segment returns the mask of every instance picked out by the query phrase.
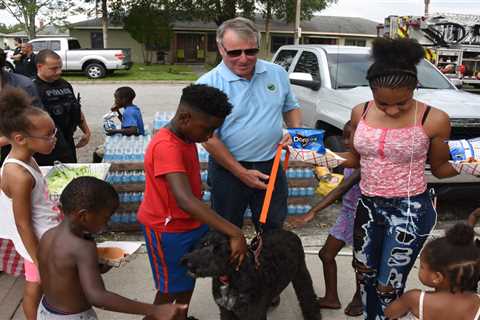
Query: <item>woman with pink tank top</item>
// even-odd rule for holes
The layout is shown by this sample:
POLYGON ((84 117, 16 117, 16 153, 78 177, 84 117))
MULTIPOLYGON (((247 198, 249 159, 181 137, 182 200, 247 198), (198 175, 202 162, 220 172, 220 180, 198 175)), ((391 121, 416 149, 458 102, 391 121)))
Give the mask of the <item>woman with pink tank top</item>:
POLYGON ((362 194, 357 207, 354 231, 354 254, 356 269, 360 279, 365 319, 374 320, 385 319, 384 310, 388 304, 403 293, 408 275, 425 241, 436 221, 436 213, 429 195, 424 171, 427 157, 433 174, 439 178, 449 177, 458 174, 449 163, 449 149, 445 141, 449 138, 451 130, 448 115, 444 112, 414 99, 413 94, 418 82, 416 66, 424 56, 424 49, 414 40, 407 39, 395 40, 379 38, 373 42, 372 53, 374 61, 368 71, 367 75, 374 99, 353 109, 351 119, 353 129, 352 138, 353 151, 342 155, 347 159, 345 167, 360 167, 361 173, 360 189, 362 194))

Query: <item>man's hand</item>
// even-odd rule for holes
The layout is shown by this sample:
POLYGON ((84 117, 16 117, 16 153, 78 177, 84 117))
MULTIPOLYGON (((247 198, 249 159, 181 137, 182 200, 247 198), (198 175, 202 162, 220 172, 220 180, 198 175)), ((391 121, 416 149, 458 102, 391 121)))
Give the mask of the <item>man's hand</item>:
POLYGON ((291 136, 287 131, 283 136, 280 142, 278 143, 284 148, 285 148, 293 143, 291 136))
POLYGON ((266 190, 265 189, 267 188, 267 184, 265 181, 269 179, 269 176, 257 170, 249 170, 247 169, 238 175, 238 178, 246 185, 251 188, 262 189, 266 190))
POLYGON ((240 236, 232 237, 230 239, 230 245, 231 251, 230 262, 232 263, 236 263, 236 269, 238 270, 239 267, 243 261, 245 257, 248 248, 246 242, 245 238, 243 234, 238 235, 240 236))
POLYGON ((87 145, 90 139, 90 134, 83 134, 78 142, 77 141, 76 148, 81 148, 87 145))
POLYGON ((144 318, 144 320, 182 320, 186 319, 188 305, 182 304, 164 304, 156 306, 154 313, 144 318))

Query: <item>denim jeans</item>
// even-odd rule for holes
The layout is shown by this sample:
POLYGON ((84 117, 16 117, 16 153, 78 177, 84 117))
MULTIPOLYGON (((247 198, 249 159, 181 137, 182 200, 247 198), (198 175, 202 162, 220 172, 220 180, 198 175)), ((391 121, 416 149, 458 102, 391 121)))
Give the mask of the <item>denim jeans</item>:
MULTIPOLYGON (((241 228, 243 224, 245 210, 250 207, 252 214, 252 220, 257 230, 259 226, 259 219, 265 196, 265 190, 251 188, 246 185, 230 172, 217 163, 210 157, 208 169, 208 183, 211 188, 211 201, 213 209, 224 218, 241 228)), ((268 214, 266 224, 262 226, 263 230, 279 229, 283 227, 283 224, 287 214, 287 206, 288 188, 286 176, 280 165, 278 172, 268 214)), ((240 162, 241 165, 248 169, 253 169, 269 175, 273 164, 273 159, 269 161, 253 162, 240 162)))
POLYGON ((370 320, 378 320, 385 319, 384 308, 403 293, 408 275, 416 259, 436 221, 436 212, 433 207, 430 195, 427 191, 419 195, 410 197, 410 201, 406 198, 361 197, 358 203, 354 229, 354 256, 356 267, 360 280, 360 286, 364 308, 364 318, 370 320), (378 286, 389 287, 389 290, 382 289, 378 286))

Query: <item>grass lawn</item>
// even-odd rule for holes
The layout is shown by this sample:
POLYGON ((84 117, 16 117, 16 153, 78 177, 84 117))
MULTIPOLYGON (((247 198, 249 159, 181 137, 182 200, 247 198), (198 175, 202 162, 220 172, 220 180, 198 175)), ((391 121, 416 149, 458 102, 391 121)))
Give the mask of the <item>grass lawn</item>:
POLYGON ((198 79, 197 73, 196 75, 188 65, 160 65, 154 64, 152 65, 134 64, 130 70, 115 70, 114 75, 108 75, 101 79, 91 79, 79 72, 69 72, 64 74, 64 78, 67 80, 80 81, 116 81, 149 80, 176 80, 193 81, 198 79))

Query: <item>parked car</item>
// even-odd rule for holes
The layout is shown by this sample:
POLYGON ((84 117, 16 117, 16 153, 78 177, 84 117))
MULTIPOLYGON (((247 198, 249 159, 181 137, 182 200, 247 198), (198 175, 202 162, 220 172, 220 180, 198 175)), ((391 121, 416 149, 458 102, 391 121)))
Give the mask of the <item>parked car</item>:
MULTIPOLYGON (((288 73, 292 87, 302 107, 304 123, 306 127, 325 129, 325 143, 327 147, 335 151, 343 151, 341 135, 343 126, 350 118, 352 108, 373 98, 366 76, 367 71, 371 63, 369 48, 364 47, 317 45, 287 45, 279 48, 273 57, 273 62, 284 67, 288 73)), ((418 71, 419 85, 415 92, 415 98, 430 105, 434 106, 448 113, 452 127, 451 139, 455 139, 480 137, 480 96, 457 89, 436 67, 426 60, 422 60, 417 66, 418 71)), ((427 168, 427 177, 429 183, 444 185, 444 191, 450 187, 449 183, 467 183, 469 191, 474 185, 480 192, 480 184, 476 177, 465 175, 440 180, 435 178, 427 168)), ((460 193, 464 190, 457 188, 460 193)))
MULTIPOLYGON (((61 56, 63 63, 63 71, 82 71, 87 76, 94 79, 103 77, 108 74, 112 74, 116 70, 124 69, 129 70, 133 64, 131 61, 131 51, 129 48, 89 49, 82 49, 77 39, 70 37, 66 38, 39 38, 29 41, 32 45, 35 53, 43 49, 51 49, 61 56)), ((11 58, 13 51, 7 51, 7 68, 14 69, 13 61, 11 58)))

